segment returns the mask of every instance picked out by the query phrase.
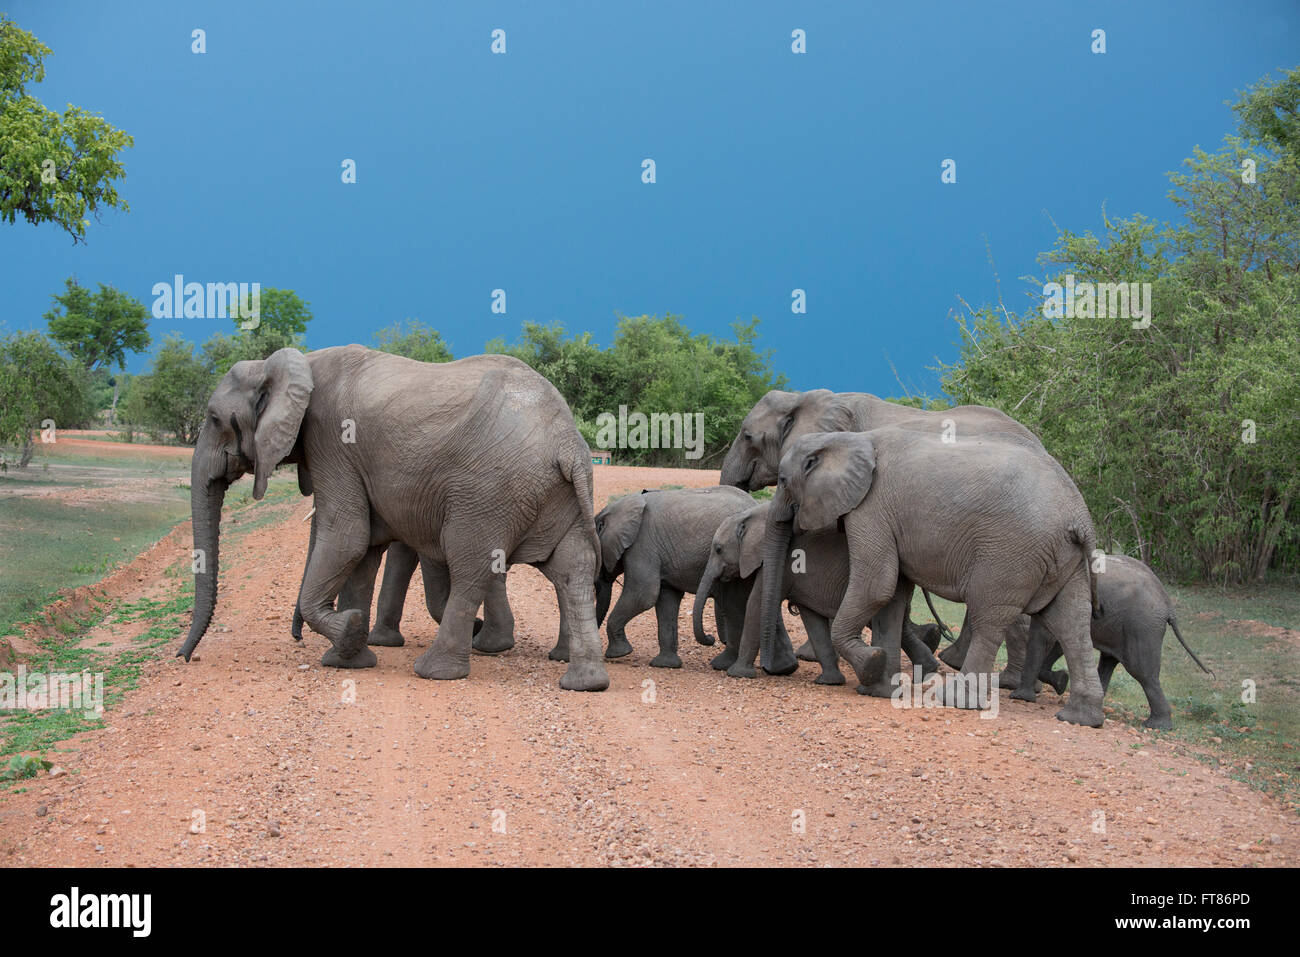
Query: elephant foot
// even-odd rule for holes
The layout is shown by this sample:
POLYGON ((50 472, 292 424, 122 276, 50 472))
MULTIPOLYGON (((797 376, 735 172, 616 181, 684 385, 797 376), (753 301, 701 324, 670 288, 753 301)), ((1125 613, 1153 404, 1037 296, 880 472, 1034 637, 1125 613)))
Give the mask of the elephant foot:
POLYGON ((715 644, 716 640, 715 636, 711 634, 705 633, 702 637, 696 636, 696 642, 701 645, 706 646, 712 646, 715 644))
POLYGON ((472 642, 472 651, 479 654, 490 655, 500 654, 513 648, 516 643, 512 628, 508 631, 501 628, 483 626, 480 620, 475 621, 475 632, 472 642))
POLYGON ((304 620, 300 610, 296 606, 291 626, 291 632, 292 638, 296 641, 302 641, 304 620))
POLYGON ((610 638, 608 646, 605 652, 605 659, 614 659, 624 657, 632 653, 633 649, 625 636, 621 635, 615 638, 610 638))
POLYGON ((1068 671, 1058 669, 1051 672, 1047 680, 1048 684, 1053 688, 1058 695, 1064 695, 1069 682, 1069 676, 1068 671))
POLYGON ((423 679, 452 680, 466 678, 470 672, 469 655, 461 656, 446 653, 438 639, 431 646, 417 658, 414 664, 414 672, 423 679))
POLYGON ((377 663, 377 657, 369 648, 363 646, 359 651, 349 657, 343 657, 336 648, 332 647, 323 655, 320 662, 323 666, 346 669, 357 669, 375 667, 377 663))
POLYGON ((998 673, 999 687, 1004 688, 1015 689, 1019 688, 1021 681, 1021 672, 1007 668, 998 673))
POLYGON ((1171 715, 1162 715, 1158 716, 1152 713, 1143 723, 1145 727, 1158 730, 1172 730, 1173 726, 1171 715))
POLYGON ((987 710, 993 707, 997 696, 997 675, 993 673, 963 672, 955 676, 950 676, 939 683, 940 698, 944 706, 964 710, 987 710))
POLYGON ((794 673, 798 668, 798 660, 789 646, 781 642, 774 652, 770 663, 762 666, 765 673, 774 676, 786 676, 794 673))
POLYGON ((670 652, 662 652, 653 658, 649 663, 651 667, 676 669, 682 667, 682 662, 678 654, 670 652))
POLYGON ((1104 720, 1100 697, 1090 698, 1072 693, 1065 706, 1056 713, 1056 718, 1064 722, 1090 727, 1102 727, 1104 720))
POLYGON ((728 648, 711 659, 710 666, 713 670, 726 671, 736 662, 738 655, 737 650, 732 648, 728 648))
POLYGON ((567 640, 559 640, 556 645, 552 648, 548 654, 548 659, 554 661, 568 662, 570 657, 567 640))
POLYGON ((1009 697, 1013 700, 1024 701, 1032 703, 1036 701, 1037 697, 1036 690, 1032 686, 1026 687, 1017 686, 1011 693, 1009 697))
POLYGON ((946 665, 955 670, 960 670, 964 662, 964 656, 958 648, 958 644, 954 642, 937 655, 938 659, 946 665))
POLYGON ((726 674, 731 677, 736 678, 748 678, 752 679, 757 677, 757 670, 751 665, 743 664, 737 661, 726 669, 726 674))
POLYGON ((882 695, 863 691, 859 687, 859 693, 887 697, 892 693, 891 683, 884 674, 886 667, 886 654, 883 649, 868 646, 858 638, 847 643, 839 655, 846 660, 858 677, 859 685, 870 688, 883 682, 889 690, 882 695))
POLYGON ((836 686, 845 684, 845 679, 843 673, 837 668, 832 669, 823 669, 821 673, 814 680, 814 684, 836 686))
POLYGON ((372 646, 393 647, 402 647, 405 643, 404 637, 399 630, 386 625, 377 623, 372 628, 367 638, 367 644, 372 646))
POLYGON ((812 645, 812 641, 805 641, 795 652, 795 656, 798 660, 813 662, 817 661, 817 657, 812 645))
POLYGON ((599 661, 592 661, 572 662, 561 679, 560 686, 563 690, 578 691, 603 691, 609 686, 609 677, 604 665, 599 661))
POLYGON ((932 654, 937 651, 940 643, 942 633, 937 624, 931 623, 919 628, 916 635, 918 639, 932 654))

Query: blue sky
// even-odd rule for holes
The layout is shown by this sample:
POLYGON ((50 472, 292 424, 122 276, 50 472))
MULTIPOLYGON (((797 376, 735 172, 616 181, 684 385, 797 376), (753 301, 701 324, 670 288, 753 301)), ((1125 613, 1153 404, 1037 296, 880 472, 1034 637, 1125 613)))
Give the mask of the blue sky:
MULTIPOLYGON (((958 295, 975 305, 995 298, 994 265, 1013 306, 1059 226, 1100 230, 1101 214, 1172 216, 1165 176, 1199 145, 1214 149, 1235 124, 1226 100, 1264 75, 1300 63, 1300 6, 1295 0, 849 3, 599 2, 72 2, 16 0, 5 11, 54 50, 35 95, 53 109, 75 102, 135 136, 121 190, 132 209, 91 224, 84 247, 50 225, 0 227, 1 325, 36 329, 66 276, 119 286, 151 306, 153 284, 180 273, 193 282, 255 281, 300 292, 315 312, 307 344, 371 343, 374 330, 412 316, 439 329, 458 355, 476 354, 492 336, 516 337, 524 320, 558 321, 608 344, 618 315, 679 313, 693 330, 725 334, 734 320, 761 317, 761 342, 796 387, 878 392, 937 391, 934 360, 955 358, 958 295), (791 314, 792 289, 807 290, 807 315, 791 314), (507 315, 491 313, 492 289, 506 289, 507 315), (491 54, 491 30, 506 30, 506 55, 491 54), (957 160, 957 183, 940 183, 941 162, 957 160), (1092 29, 1106 30, 1107 53, 1090 52, 1092 29), (807 54, 791 53, 793 29, 806 30, 807 54), (641 183, 642 159, 655 159, 657 183, 641 183), (356 160, 357 183, 341 183, 342 160, 356 160), (206 54, 191 53, 193 29, 206 30, 206 54)), ((174 330, 196 343, 232 327, 224 320, 152 320, 155 342, 174 330)))

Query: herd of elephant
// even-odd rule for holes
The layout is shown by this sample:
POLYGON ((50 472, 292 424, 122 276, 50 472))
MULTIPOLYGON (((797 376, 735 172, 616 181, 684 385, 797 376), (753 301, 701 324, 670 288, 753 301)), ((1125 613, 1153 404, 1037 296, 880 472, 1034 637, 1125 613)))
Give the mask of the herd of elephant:
POLYGON ((929 412, 859 393, 769 391, 748 414, 722 465, 719 487, 649 490, 616 499, 594 515, 591 455, 565 401, 551 383, 518 359, 492 354, 432 365, 352 345, 303 353, 290 349, 234 366, 213 392, 195 449, 191 485, 195 554, 195 613, 180 655, 188 660, 212 619, 216 603, 221 507, 228 486, 251 470, 258 500, 278 465, 295 463, 300 492, 314 497, 310 543, 294 618, 295 639, 305 624, 332 643, 321 664, 350 669, 376 665, 372 646, 401 646, 400 619, 416 566, 439 634, 414 664, 421 678, 466 678, 472 653, 497 654, 514 646, 514 621, 505 589, 509 565, 534 564, 554 584, 559 608, 559 635, 549 657, 569 664, 559 684, 569 690, 601 691, 610 683, 603 660, 631 653, 625 630, 633 616, 655 609, 660 649, 651 666, 680 668, 677 621, 683 595, 694 593, 694 639, 710 646, 703 613, 711 596, 723 649, 710 664, 736 677, 791 674, 801 658, 819 663, 818 684, 844 684, 839 660, 849 663, 860 694, 892 698, 899 686, 903 652, 924 679, 946 664, 967 678, 993 676, 997 651, 1007 643, 1007 665, 992 686, 1014 687, 1013 699, 1034 700, 1040 680, 1068 696, 1058 719, 1099 728, 1104 694, 1117 663, 1141 684, 1150 705, 1149 727, 1173 726, 1158 678, 1166 624, 1204 671, 1178 631, 1171 600, 1152 570, 1136 559, 1101 554, 1087 507, 1073 481, 1032 432, 997 410, 976 405, 929 412), (961 634, 935 659, 943 627, 911 621, 910 602, 916 588, 967 605, 961 634), (800 616, 810 640, 796 654, 783 623, 781 602, 800 616), (387 552, 374 626, 369 622, 376 577, 387 552), (748 493, 775 485, 771 500, 759 503, 748 493), (611 611, 612 586, 621 575, 623 588, 611 611), (609 617, 603 654, 598 628, 609 617), (1051 669, 1062 655, 1069 673, 1051 669))

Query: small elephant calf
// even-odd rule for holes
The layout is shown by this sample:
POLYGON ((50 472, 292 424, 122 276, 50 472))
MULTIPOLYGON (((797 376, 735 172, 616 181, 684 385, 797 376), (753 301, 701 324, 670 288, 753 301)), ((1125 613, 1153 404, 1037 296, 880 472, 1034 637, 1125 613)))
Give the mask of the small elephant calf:
MULTIPOLYGON (((1105 556, 1105 572, 1096 573, 1098 600, 1102 612, 1090 622, 1093 646, 1101 652, 1098 673, 1104 693, 1117 663, 1141 684, 1151 711, 1144 724, 1149 728, 1168 729, 1173 727, 1170 706, 1159 683, 1164 633, 1168 625, 1193 661, 1207 674, 1213 674, 1192 651, 1179 631, 1171 599, 1155 573, 1138 559, 1124 556, 1105 556)), ((1012 643, 1022 634, 1027 642, 1020 684, 1010 697, 1019 700, 1035 701, 1035 675, 1039 680, 1050 681, 1050 668, 1063 652, 1044 629, 1032 627, 1028 630, 1012 628, 1007 631, 1009 657, 1013 654, 1012 643)))

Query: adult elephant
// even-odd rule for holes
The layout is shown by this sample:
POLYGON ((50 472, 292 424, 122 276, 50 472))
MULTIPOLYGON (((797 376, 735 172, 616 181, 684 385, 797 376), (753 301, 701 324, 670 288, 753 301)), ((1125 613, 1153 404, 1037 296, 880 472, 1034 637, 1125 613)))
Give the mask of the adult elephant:
POLYGON ((298 599, 306 623, 333 643, 321 664, 351 668, 374 666, 360 609, 332 607, 341 590, 374 579, 384 546, 403 540, 422 556, 446 565, 451 582, 438 638, 414 663, 420 677, 450 679, 468 676, 474 616, 494 581, 513 563, 535 564, 554 584, 571 634, 571 662, 560 683, 567 690, 602 690, 608 686, 594 615, 594 587, 600 549, 594 529, 590 453, 563 398, 549 382, 519 360, 504 356, 482 356, 433 365, 353 345, 303 353, 284 348, 266 360, 237 362, 213 392, 192 460, 192 507, 197 564, 194 619, 180 654, 188 659, 210 623, 216 600, 220 511, 226 488, 249 470, 254 472, 254 498, 262 498, 274 467, 286 462, 298 464, 300 489, 315 496, 316 539, 298 599))
MULTIPOLYGON (((722 463, 720 484, 733 485, 749 491, 776 484, 780 460, 796 439, 807 434, 829 432, 861 432, 885 426, 908 422, 929 428, 953 446, 972 436, 1002 434, 1017 437, 1037 448, 1043 457, 1049 457, 1036 436, 1020 423, 996 409, 981 406, 965 405, 939 411, 926 411, 885 401, 871 394, 858 392, 836 393, 826 390, 795 392, 772 390, 765 394, 743 420, 741 428, 722 463)), ((769 522, 765 557, 764 587, 768 587, 780 563, 769 559, 786 553, 792 532, 789 523, 769 522)), ((792 662, 778 649, 773 662, 764 661, 764 669, 783 675, 793 670, 792 662)), ((910 619, 910 593, 904 620, 905 635, 922 642, 927 638, 925 629, 910 619)), ((953 667, 958 667, 945 650, 938 658, 953 667)), ((807 661, 812 657, 807 645, 797 653, 807 661)))
MULTIPOLYGON (((786 522, 798 533, 843 525, 850 556, 849 583, 832 625, 832 644, 859 676, 859 693, 889 698, 898 669, 902 621, 913 583, 968 607, 964 628, 972 638, 963 671, 968 676, 990 675, 1003 634, 1023 612, 1059 641, 1067 659, 1073 690, 1058 719, 1095 727, 1102 725, 1102 689, 1093 660, 1089 624, 1097 603, 1090 563, 1096 536, 1087 508, 1074 483, 1054 459, 1040 455, 1041 447, 1010 436, 982 437, 950 445, 924 425, 917 428, 893 426, 862 433, 822 433, 801 436, 782 458, 768 523, 786 522), (873 624, 872 648, 859 637, 868 621, 873 624)), ((762 656, 770 656, 780 601, 780 565, 762 591, 762 656)))

